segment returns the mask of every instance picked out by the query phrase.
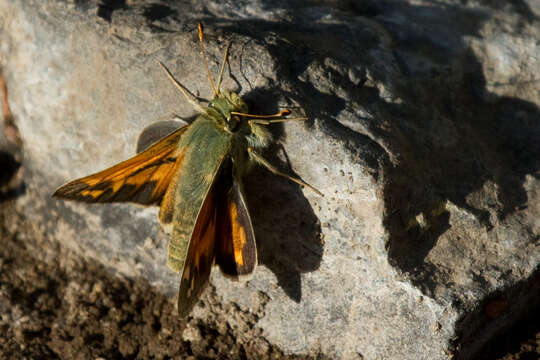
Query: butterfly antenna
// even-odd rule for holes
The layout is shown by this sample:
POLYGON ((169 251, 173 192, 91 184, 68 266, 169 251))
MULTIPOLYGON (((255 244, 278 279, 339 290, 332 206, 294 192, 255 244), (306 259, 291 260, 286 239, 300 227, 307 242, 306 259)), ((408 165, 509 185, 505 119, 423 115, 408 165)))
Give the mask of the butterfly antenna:
POLYGON ((257 124, 268 125, 274 123, 278 123, 290 121, 304 121, 309 118, 304 117, 288 118, 276 119, 272 119, 273 118, 283 117, 290 114, 291 110, 285 109, 275 114, 267 115, 259 115, 237 112, 231 112, 232 115, 236 115, 241 116, 247 118, 250 124, 257 124), (272 120, 267 120, 271 118, 272 120))
POLYGON ((166 74, 173 83, 182 93, 190 104, 191 104, 198 110, 202 112, 205 112, 204 108, 197 100, 195 96, 191 95, 187 89, 175 79, 171 72, 169 71, 163 63, 159 62, 159 64, 165 72, 166 74))
POLYGON ((200 43, 201 51, 203 59, 206 69, 209 80, 215 97, 216 96, 220 93, 216 90, 216 88, 213 79, 210 72, 208 63, 205 55, 204 44, 204 37, 203 32, 202 25, 200 22, 198 25, 198 32, 200 43))
POLYGON ((229 49, 231 45, 231 44, 230 40, 227 44, 224 54, 222 63, 218 78, 217 85, 217 92, 219 93, 223 75, 228 56, 229 49))

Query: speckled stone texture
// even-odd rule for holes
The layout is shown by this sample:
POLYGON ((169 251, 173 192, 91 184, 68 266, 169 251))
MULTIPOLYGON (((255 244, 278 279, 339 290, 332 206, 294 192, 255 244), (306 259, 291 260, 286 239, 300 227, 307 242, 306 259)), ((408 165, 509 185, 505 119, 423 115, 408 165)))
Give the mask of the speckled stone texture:
MULTIPOLYGON (((324 198, 257 168, 245 182, 258 244, 260 265, 249 283, 233 283, 214 271, 211 291, 194 310, 183 336, 195 343, 201 339, 193 324, 231 312, 227 325, 232 329, 257 329, 269 343, 287 354, 347 359, 472 359, 490 336, 522 318, 539 303, 540 157, 540 97, 538 71, 540 64, 540 9, 536 1, 288 1, 221 2, 0 0, 0 59, 10 87, 10 104, 24 142, 24 192, 16 199, 16 207, 53 241, 124 276, 144 279, 158 292, 174 297, 180 279, 165 266, 167 238, 157 223, 157 209, 125 205, 89 205, 52 200, 50 194, 65 181, 90 174, 134 155, 139 132, 156 120, 177 115, 190 121, 197 114, 157 66, 162 60, 185 86, 204 97, 212 95, 199 53, 196 23, 205 23, 208 56, 212 73, 217 73, 226 41, 233 40, 224 86, 240 92, 255 113, 269 113, 287 107, 310 118, 306 123, 293 122, 273 127, 276 144, 266 156, 281 168, 296 174, 322 191, 324 198)), ((45 261, 56 257, 55 247, 35 249, 45 261)), ((251 341, 238 334, 238 342, 251 341)))

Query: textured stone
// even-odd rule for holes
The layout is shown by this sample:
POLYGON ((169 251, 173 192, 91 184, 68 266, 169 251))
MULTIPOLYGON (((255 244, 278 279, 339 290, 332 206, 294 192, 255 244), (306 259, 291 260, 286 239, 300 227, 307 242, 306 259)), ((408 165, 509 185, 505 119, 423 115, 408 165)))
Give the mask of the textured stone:
MULTIPOLYGON (((148 280, 157 290, 174 296, 179 278, 165 267, 167 236, 160 232, 155 210, 128 205, 88 205, 51 200, 48 195, 63 182, 100 170, 134 154, 139 132, 155 120, 175 114, 187 119, 197 115, 156 65, 162 60, 185 86, 207 98, 211 93, 200 57, 195 29, 198 20, 206 24, 207 50, 212 72, 217 73, 226 41, 233 40, 225 87, 239 90, 257 113, 268 113, 287 106, 310 117, 308 122, 276 126, 274 132, 283 147, 275 146, 271 161, 295 172, 326 194, 323 198, 258 169, 245 181, 262 263, 250 282, 236 285, 214 271, 214 291, 194 310, 192 322, 212 318, 212 312, 231 313, 228 325, 243 343, 241 329, 259 327, 267 341, 286 353, 348 359, 445 359, 452 354, 470 359, 493 334, 524 316, 539 301, 538 266, 540 261, 539 234, 540 95, 537 74, 540 60, 538 8, 532 2, 509 2, 499 8, 498 2, 425 1, 365 2, 279 2, 255 1, 244 4, 213 2, 198 4, 136 1, 101 3, 94 1, 5 1, 0 2, 1 58, 10 88, 10 101, 25 147, 25 194, 17 199, 17 208, 34 219, 35 226, 64 245, 123 274, 148 280), (233 303, 242 311, 230 310, 233 303)), ((192 326, 184 334, 191 341, 197 341, 197 333, 192 326)), ((55 253, 42 248, 43 259, 55 259, 55 253)))

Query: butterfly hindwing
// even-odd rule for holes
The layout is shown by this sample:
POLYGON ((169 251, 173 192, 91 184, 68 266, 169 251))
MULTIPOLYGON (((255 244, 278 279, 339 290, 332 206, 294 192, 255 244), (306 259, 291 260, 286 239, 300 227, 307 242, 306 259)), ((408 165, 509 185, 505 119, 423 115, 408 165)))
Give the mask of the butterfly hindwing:
POLYGON ((220 201, 218 211, 218 243, 216 247, 216 262, 225 275, 234 279, 244 279, 252 274, 257 264, 257 253, 255 237, 250 217, 243 192, 241 180, 233 177, 231 185, 226 192, 224 201, 220 201))
POLYGON ((141 132, 138 137, 137 142, 136 152, 139 153, 144 151, 151 146, 157 142, 161 139, 167 136, 177 130, 189 124, 181 119, 179 120, 161 120, 157 122, 151 124, 145 127, 141 132))
POLYGON ((181 138, 189 127, 185 126, 158 141, 144 151, 131 158, 112 167, 92 175, 78 179, 68 183, 57 189, 53 196, 61 198, 69 199, 92 203, 97 202, 132 202, 146 205, 159 204, 183 158, 183 149, 178 147, 181 138))

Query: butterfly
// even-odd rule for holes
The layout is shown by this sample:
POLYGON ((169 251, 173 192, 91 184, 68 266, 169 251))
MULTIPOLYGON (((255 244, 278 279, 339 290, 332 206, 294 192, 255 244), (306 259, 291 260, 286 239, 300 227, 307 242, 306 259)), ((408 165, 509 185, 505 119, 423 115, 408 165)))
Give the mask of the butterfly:
POLYGON ((303 120, 307 118, 284 118, 291 112, 285 109, 274 115, 249 115, 247 105, 237 93, 219 90, 231 43, 227 43, 216 86, 210 73, 204 50, 202 25, 198 24, 198 33, 202 55, 214 97, 205 106, 182 85, 177 81, 165 65, 159 63, 168 77, 190 103, 201 113, 193 123, 175 130, 151 144, 135 156, 105 170, 67 183, 54 192, 54 197, 91 203, 124 202, 160 206, 159 219, 163 226, 170 229, 171 237, 168 246, 168 265, 174 272, 182 272, 178 300, 178 312, 181 317, 187 316, 197 301, 209 280, 212 267, 215 263, 227 277, 234 279, 245 279, 252 274, 257 264, 257 253, 255 237, 245 197, 242 178, 247 175, 252 165, 257 163, 265 167, 275 174, 283 176, 322 195, 319 191, 301 180, 281 172, 262 157, 258 152, 271 144, 272 138, 265 125, 292 120, 303 120))

